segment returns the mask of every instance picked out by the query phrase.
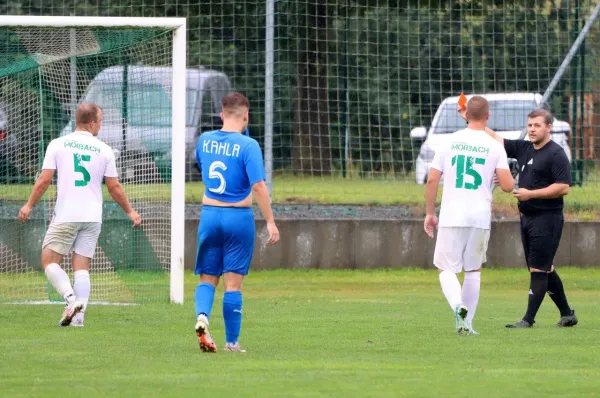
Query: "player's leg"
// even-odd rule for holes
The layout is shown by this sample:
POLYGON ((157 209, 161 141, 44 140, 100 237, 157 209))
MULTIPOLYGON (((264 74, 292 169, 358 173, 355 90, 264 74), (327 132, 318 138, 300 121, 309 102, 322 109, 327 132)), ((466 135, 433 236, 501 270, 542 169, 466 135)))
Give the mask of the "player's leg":
POLYGON ((552 240, 552 234, 548 230, 544 219, 544 215, 536 215, 534 216, 522 216, 522 234, 526 256, 526 260, 530 274, 530 283, 528 295, 528 303, 526 312, 521 320, 513 324, 507 324, 506 327, 511 328, 527 328, 532 327, 535 322, 535 318, 548 289, 548 273, 552 266, 553 256, 548 247, 552 240))
POLYGON ((49 282, 64 299, 66 303, 66 307, 59 323, 60 326, 65 326, 69 324, 79 305, 75 306, 75 295, 69 277, 60 265, 64 256, 68 254, 71 250, 77 234, 78 226, 74 223, 56 223, 52 222, 49 227, 42 245, 41 264, 49 282))
MULTIPOLYGON (((553 265, 548 275, 548 294, 559 310, 561 317, 557 325, 560 327, 568 327, 575 326, 578 322, 575 312, 570 307, 567 300, 562 281, 555 269, 553 265)), ((551 222, 551 227, 553 231, 553 239, 552 246, 548 249, 552 250, 552 257, 553 259, 560 243, 564 221, 562 214, 555 215, 553 220, 549 217, 548 222, 551 222)))
POLYGON ((242 291, 242 286, 244 275, 239 274, 232 272, 226 272, 223 276, 225 290, 223 298, 223 316, 225 327, 226 342, 224 347, 225 351, 240 352, 245 352, 245 350, 241 349, 238 341, 241 330, 242 320, 242 310, 243 304, 242 291))
POLYGON ((72 320, 71 326, 83 327, 84 323, 84 314, 87 307, 91 290, 90 271, 90 263, 94 256, 98 240, 101 230, 101 223, 86 222, 82 224, 73 246, 74 250, 72 257, 73 275, 73 287, 77 301, 81 302, 83 306, 80 312, 75 315, 72 320))
POLYGON ((198 229, 197 250, 195 274, 200 276, 199 282, 196 288, 195 295, 196 322, 195 327, 195 331, 198 338, 200 349, 204 352, 216 352, 217 348, 209 331, 209 321, 214 300, 215 289, 219 282, 219 278, 223 271, 223 257, 221 225, 219 209, 208 206, 203 206, 201 221, 198 229))
POLYGON ((91 289, 90 281, 89 268, 90 259, 74 252, 72 255, 73 277, 73 287, 77 302, 81 305, 80 309, 71 317, 70 326, 79 327, 83 327, 84 323, 84 312, 87 306, 91 289))
POLYGON ((481 268, 471 271, 465 271, 461 294, 463 303, 468 309, 468 313, 465 320, 469 330, 469 334, 478 334, 473 327, 473 321, 479 300, 481 279, 481 268))
POLYGON ((195 292, 195 299, 196 317, 203 315, 208 319, 210 319, 212 309, 214 300, 215 291, 221 277, 205 274, 201 274, 195 292))
POLYGON ((253 254, 255 235, 255 226, 253 214, 251 209, 236 209, 226 214, 224 218, 224 272, 223 276, 225 292, 223 298, 223 317, 225 325, 226 342, 225 351, 244 352, 240 347, 238 342, 242 323, 242 309, 243 305, 242 286, 244 276, 248 274, 253 254))
POLYGON ((195 330, 201 351, 206 352, 217 352, 217 348, 209 330, 209 320, 214 300, 214 296, 216 287, 218 285, 219 277, 211 275, 201 274, 200 279, 195 292, 196 317, 195 330))
POLYGON ((491 231, 477 228, 471 228, 470 236, 464 254, 464 266, 465 274, 462 289, 462 300, 464 304, 468 309, 468 314, 466 320, 471 334, 479 334, 473 330, 473 320, 478 304, 480 294, 481 274, 482 264, 487 261, 487 248, 491 231))
POLYGON ((466 323, 466 318, 468 314, 468 309, 463 303, 461 293, 461 286, 456 274, 462 271, 462 255, 466 244, 465 233, 465 228, 447 227, 440 227, 438 230, 434 255, 434 265, 439 269, 439 280, 443 293, 455 315, 456 331, 461 334, 468 334, 468 327, 466 323))
POLYGON ((81 301, 77 300, 76 294, 67 274, 59 265, 60 260, 55 262, 58 258, 55 254, 59 254, 61 258, 69 253, 74 248, 80 232, 84 223, 56 223, 52 222, 44 241, 42 253, 42 265, 47 264, 45 271, 49 280, 57 290, 65 298, 66 306, 59 321, 59 326, 69 326, 73 318, 82 310, 84 305, 81 301), (63 294, 64 291, 68 292, 63 294))

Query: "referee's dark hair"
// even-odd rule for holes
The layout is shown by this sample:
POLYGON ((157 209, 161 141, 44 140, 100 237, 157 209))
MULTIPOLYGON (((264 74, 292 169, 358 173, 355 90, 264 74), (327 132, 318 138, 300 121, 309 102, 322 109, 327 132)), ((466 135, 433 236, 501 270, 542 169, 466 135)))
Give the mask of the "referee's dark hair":
POLYGON ((553 122, 553 115, 548 111, 544 109, 535 109, 528 114, 528 118, 531 118, 544 117, 544 120, 547 125, 551 125, 553 122))

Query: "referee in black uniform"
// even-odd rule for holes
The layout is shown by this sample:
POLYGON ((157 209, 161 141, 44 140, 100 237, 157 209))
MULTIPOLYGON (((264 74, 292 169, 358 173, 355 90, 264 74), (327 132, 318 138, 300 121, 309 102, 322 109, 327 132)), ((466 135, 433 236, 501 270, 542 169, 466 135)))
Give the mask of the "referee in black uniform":
POLYGON ((563 196, 568 194, 571 182, 571 172, 570 163, 562 147, 550 139, 553 117, 546 109, 536 109, 528 115, 527 131, 530 141, 520 140, 505 140, 490 129, 485 131, 504 145, 508 157, 517 159, 519 174, 519 185, 512 194, 518 199, 521 228, 521 237, 527 266, 530 273, 530 282, 528 306, 524 317, 516 323, 506 325, 507 328, 528 328, 533 326, 537 312, 547 292, 558 308, 561 316, 557 326, 570 327, 577 324, 578 320, 568 303, 561 280, 554 268, 553 261, 560 242, 564 222, 563 211, 563 196))

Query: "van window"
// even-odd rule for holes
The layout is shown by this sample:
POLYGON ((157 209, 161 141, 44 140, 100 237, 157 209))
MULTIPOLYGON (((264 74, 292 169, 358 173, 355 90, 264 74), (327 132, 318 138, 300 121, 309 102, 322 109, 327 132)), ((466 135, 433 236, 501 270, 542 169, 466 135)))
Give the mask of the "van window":
MULTIPOLYGON (((153 126, 167 127, 171 125, 171 113, 172 113, 170 96, 162 85, 156 84, 129 84, 128 89, 128 123, 133 127, 153 126)), ((85 101, 94 102, 103 108, 103 118, 105 123, 112 124, 120 123, 122 118, 122 84, 102 84, 93 85, 85 101)), ((186 125, 192 125, 197 101, 197 90, 186 90, 186 125)))

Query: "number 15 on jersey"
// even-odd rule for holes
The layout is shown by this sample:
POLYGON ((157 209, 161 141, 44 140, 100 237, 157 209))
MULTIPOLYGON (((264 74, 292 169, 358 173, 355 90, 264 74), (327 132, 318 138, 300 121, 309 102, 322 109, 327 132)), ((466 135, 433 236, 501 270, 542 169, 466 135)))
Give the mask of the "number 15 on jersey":
POLYGON ((480 173, 472 167, 475 165, 484 165, 486 160, 485 158, 479 158, 463 155, 456 155, 452 157, 452 166, 456 166, 456 188, 471 190, 477 190, 483 181, 480 173), (471 177, 473 182, 467 182, 465 177, 471 177))

